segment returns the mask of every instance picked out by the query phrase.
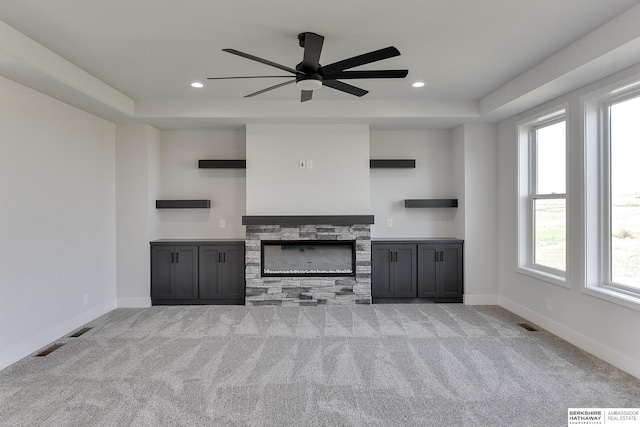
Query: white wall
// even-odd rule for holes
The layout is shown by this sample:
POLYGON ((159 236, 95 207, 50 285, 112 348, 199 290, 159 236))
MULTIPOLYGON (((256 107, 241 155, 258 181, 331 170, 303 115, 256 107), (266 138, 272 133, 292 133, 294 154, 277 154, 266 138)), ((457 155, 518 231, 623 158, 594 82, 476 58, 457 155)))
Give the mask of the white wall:
POLYGON ((245 238, 245 228, 241 223, 241 218, 246 212, 246 171, 242 169, 198 169, 198 160, 215 159, 245 159, 245 132, 240 130, 197 131, 193 130, 174 130, 161 132, 160 161, 160 199, 211 199, 211 209, 158 209, 161 238, 245 238), (220 228, 220 220, 224 220, 226 227, 220 228))
POLYGON ((459 238, 464 238, 465 234, 465 206, 466 208, 465 198, 466 194, 465 189, 465 141, 465 126, 459 126, 452 131, 453 147, 453 154, 456 165, 463 165, 458 167, 458 173, 454 174, 454 179, 455 191, 459 199, 459 203, 454 221, 455 236, 459 238))
POLYGON ((498 137, 498 162, 499 168, 498 191, 499 219, 498 223, 499 243, 499 303, 506 308, 536 323, 553 333, 640 378, 640 341, 637 330, 640 323, 640 306, 634 309, 583 293, 585 278, 584 243, 585 218, 583 212, 584 177, 582 166, 584 155, 582 134, 584 128, 581 115, 580 97, 606 85, 633 74, 640 74, 640 66, 631 69, 593 84, 500 123, 498 137), (517 241, 517 122, 537 113, 564 103, 569 103, 568 113, 569 147, 569 175, 568 204, 570 211, 569 231, 567 288, 521 274, 516 271, 517 241), (545 305, 549 299, 551 308, 547 310, 545 305))
POLYGON ((372 238, 398 238, 459 237, 455 228, 455 219, 460 213, 456 208, 404 208, 404 199, 447 198, 459 198, 458 189, 455 184, 456 176, 463 173, 462 166, 454 157, 454 147, 451 131, 372 131, 370 135, 370 159, 416 159, 416 169, 370 169, 371 206, 375 217, 375 223, 372 227, 372 238), (387 219, 393 219, 393 227, 387 227, 387 219))
MULTIPOLYGON (((462 153, 456 152, 463 157, 463 167, 459 168, 464 184, 464 191, 460 208, 464 218, 463 237, 465 241, 464 262, 465 273, 464 288, 464 304, 498 304, 498 276, 497 272, 498 234, 497 154, 497 127, 493 124, 466 124, 455 130, 456 136, 462 138, 462 153)), ((458 138, 458 148, 460 143, 458 138)))
POLYGON ((2 204, 0 211, 0 347, 0 369, 33 352, 115 307, 116 302, 115 225, 115 125, 0 77, 0 197, 2 204))
POLYGON ((160 237, 158 218, 155 206, 160 178, 159 173, 159 131, 150 126, 138 124, 121 124, 116 127, 116 185, 117 243, 117 287, 118 307, 150 307, 150 253, 149 242, 160 237))
POLYGON ((247 125, 247 215, 357 215, 370 214, 369 155, 369 130, 367 125, 247 125), (299 169, 299 160, 313 161, 313 169, 299 169))

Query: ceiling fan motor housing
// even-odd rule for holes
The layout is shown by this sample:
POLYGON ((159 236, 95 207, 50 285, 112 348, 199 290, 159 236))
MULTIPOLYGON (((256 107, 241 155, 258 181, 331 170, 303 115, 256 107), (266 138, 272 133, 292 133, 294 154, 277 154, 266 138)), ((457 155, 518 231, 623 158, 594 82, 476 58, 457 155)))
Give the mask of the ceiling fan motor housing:
POLYGON ((298 89, 303 90, 312 91, 318 89, 322 87, 322 82, 323 80, 321 76, 317 74, 306 74, 302 75, 296 76, 296 85, 298 89))

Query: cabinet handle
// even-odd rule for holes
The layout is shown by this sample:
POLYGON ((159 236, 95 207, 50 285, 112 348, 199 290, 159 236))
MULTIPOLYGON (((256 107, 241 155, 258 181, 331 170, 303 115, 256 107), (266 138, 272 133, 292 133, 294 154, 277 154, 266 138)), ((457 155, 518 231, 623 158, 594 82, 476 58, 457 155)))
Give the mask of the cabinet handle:
POLYGON ((439 252, 437 251, 435 251, 435 262, 438 262, 439 260, 439 252))
POLYGON ((179 253, 174 254, 176 255, 176 263, 179 263, 179 253))
POLYGON ((223 252, 223 263, 226 263, 226 252, 223 252))
POLYGON ((172 251, 171 256, 171 263, 172 263, 176 262, 174 260, 174 254, 172 251))
POLYGON ((393 262, 393 251, 390 251, 390 257, 389 262, 393 262))
POLYGON ((443 262, 444 260, 444 253, 442 250, 440 253, 440 261, 443 262))
POLYGON ((396 250, 395 255, 395 262, 399 261, 398 260, 398 253, 396 250))

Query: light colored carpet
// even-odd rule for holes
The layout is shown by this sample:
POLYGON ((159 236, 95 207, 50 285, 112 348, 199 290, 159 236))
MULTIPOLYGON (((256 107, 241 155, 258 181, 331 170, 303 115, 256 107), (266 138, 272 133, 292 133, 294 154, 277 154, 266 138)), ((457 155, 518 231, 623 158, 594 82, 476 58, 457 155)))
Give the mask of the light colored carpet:
POLYGON ((80 337, 60 339, 67 344, 45 357, 28 357, 0 372, 0 426, 477 426, 566 426, 568 407, 640 407, 640 381, 544 331, 528 332, 516 324, 524 320, 498 307, 453 305, 392 305, 304 307, 298 308, 223 306, 154 307, 146 309, 118 309, 88 324, 95 328, 80 337))

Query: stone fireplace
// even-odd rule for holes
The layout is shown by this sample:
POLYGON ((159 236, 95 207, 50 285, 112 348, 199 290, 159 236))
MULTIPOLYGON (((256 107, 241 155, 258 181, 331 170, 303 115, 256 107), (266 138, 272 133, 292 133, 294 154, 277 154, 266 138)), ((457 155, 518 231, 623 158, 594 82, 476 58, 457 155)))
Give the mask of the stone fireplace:
POLYGON ((370 225, 373 221, 373 216, 349 216, 295 217, 277 216, 267 217, 245 216, 242 221, 246 226, 245 255, 246 275, 246 305, 306 306, 342 304, 371 304, 371 248, 370 225))

